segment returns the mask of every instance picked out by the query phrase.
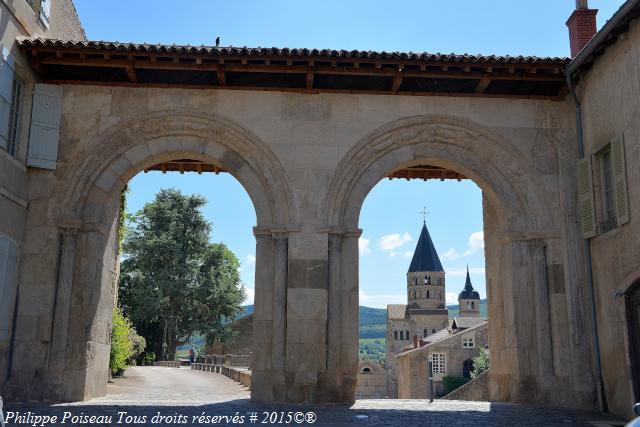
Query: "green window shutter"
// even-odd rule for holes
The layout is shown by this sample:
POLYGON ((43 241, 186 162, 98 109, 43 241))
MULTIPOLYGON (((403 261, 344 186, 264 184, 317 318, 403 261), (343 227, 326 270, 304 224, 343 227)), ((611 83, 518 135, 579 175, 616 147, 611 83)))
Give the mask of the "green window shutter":
POLYGON ((596 236, 596 226, 595 205, 593 191, 592 166, 590 156, 589 157, 579 160, 577 173, 578 177, 578 191, 581 221, 581 229, 584 240, 596 236))
POLYGON ((629 222, 629 210, 627 186, 626 171, 623 135, 611 141, 612 164, 614 198, 616 213, 617 225, 621 225, 629 222))

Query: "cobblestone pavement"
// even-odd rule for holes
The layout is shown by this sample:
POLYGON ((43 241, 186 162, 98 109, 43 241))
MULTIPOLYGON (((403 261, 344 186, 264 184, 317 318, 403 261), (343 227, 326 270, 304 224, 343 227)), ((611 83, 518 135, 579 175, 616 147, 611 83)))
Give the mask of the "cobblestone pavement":
MULTIPOLYGON (((22 417, 31 415, 29 422, 17 425, 156 425, 162 426, 185 425, 231 425, 238 424, 285 425, 291 414, 291 425, 342 426, 356 427, 363 426, 576 426, 604 427, 624 425, 622 421, 594 412, 578 411, 499 403, 450 401, 438 400, 431 404, 423 400, 359 400, 353 405, 299 405, 275 406, 254 404, 249 401, 249 392, 237 383, 219 374, 183 369, 156 367, 135 367, 127 370, 127 377, 118 379, 108 387, 108 395, 85 402, 54 405, 31 404, 27 405, 6 405, 5 411, 18 411, 22 417), (66 413, 75 416, 111 416, 111 420, 99 419, 75 420, 68 417, 60 424, 66 413), (35 416, 58 416, 57 423, 33 423, 35 416), (314 417, 308 413, 313 412, 317 418, 314 423, 306 422, 314 417), (229 418, 212 419, 212 415, 229 418), (250 419, 256 413, 256 420, 250 419), (157 415, 165 417, 159 420, 157 415)), ((8 425, 16 425, 10 418, 8 425)))

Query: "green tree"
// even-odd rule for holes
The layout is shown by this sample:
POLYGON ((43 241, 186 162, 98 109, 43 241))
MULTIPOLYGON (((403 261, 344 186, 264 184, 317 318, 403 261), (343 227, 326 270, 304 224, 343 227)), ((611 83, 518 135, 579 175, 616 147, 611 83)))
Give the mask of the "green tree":
POLYGON ((124 315, 121 309, 116 307, 113 312, 111 342, 110 362, 109 365, 111 373, 114 376, 122 374, 130 362, 144 350, 145 344, 144 338, 137 334, 130 321, 124 315))
POLYGON ((473 370, 471 373, 471 377, 474 378, 478 377, 482 373, 490 368, 490 363, 489 354, 487 350, 481 348, 478 356, 473 359, 473 370))
POLYGON ((196 195, 188 196, 173 188, 159 191, 155 199, 130 218, 124 239, 119 292, 120 304, 139 330, 144 331, 147 342, 155 344, 158 357, 162 356, 162 343, 166 341, 168 345, 167 358, 173 360, 177 346, 187 341, 189 337, 197 333, 209 336, 221 336, 226 318, 234 316, 244 298, 244 292, 240 285, 237 258, 222 244, 209 244, 211 227, 202 214, 201 209, 206 203, 206 199, 196 195))

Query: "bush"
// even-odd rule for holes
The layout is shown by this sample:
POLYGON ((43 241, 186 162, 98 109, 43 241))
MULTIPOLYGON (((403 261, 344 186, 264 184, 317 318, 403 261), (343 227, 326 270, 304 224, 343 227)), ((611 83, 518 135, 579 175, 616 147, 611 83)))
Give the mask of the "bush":
POLYGON ((446 395, 450 393, 465 384, 471 379, 468 378, 460 377, 445 376, 443 379, 443 395, 446 395))
POLYGON ((111 340, 111 349, 109 366, 112 376, 119 376, 123 374, 129 362, 144 350, 146 344, 144 338, 140 337, 136 332, 128 318, 125 317, 121 309, 116 307, 113 313, 111 340))
POLYGON ((471 373, 471 378, 476 378, 483 372, 489 369, 490 365, 489 352, 486 350, 481 348, 478 356, 473 359, 473 370, 471 373))

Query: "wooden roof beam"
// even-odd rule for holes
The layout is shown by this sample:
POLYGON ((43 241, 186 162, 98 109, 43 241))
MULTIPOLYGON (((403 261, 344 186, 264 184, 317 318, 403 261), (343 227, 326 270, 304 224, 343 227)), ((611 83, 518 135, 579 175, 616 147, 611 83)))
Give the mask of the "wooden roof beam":
POLYGON ((138 83, 139 81, 134 67, 132 62, 132 64, 125 66, 125 70, 128 76, 131 83, 138 83))
POLYGON ((491 84, 492 80, 491 76, 487 74, 485 74, 478 82, 478 83, 475 89, 475 93, 484 93, 488 86, 491 84))
POLYGON ((398 92, 402 83, 403 79, 403 78, 402 74, 398 73, 393 77, 393 81, 392 85, 391 92, 396 93, 398 92))

